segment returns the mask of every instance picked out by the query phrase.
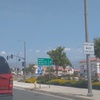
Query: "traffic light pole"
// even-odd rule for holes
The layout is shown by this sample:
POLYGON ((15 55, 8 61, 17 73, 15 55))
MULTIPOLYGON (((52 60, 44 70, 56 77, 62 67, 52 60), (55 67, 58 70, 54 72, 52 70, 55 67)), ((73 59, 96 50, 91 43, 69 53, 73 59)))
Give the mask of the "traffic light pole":
MULTIPOLYGON (((87 71, 88 85, 88 92, 87 96, 93 96, 92 89, 91 75, 90 61, 90 54, 86 54, 87 66, 87 71)), ((87 5, 87 1, 89 0, 84 0, 84 7, 85 21, 85 30, 86 42, 90 43, 89 42, 88 31, 88 16, 87 5)))
MULTIPOLYGON (((10 56, 7 56, 7 61, 9 58, 13 59, 13 57, 19 58, 24 60, 22 63, 23 68, 24 66, 23 74, 23 78, 25 81, 26 77, 26 42, 22 41, 24 42, 24 57, 21 57, 17 55, 19 54, 15 55, 11 54, 10 56)), ((17 67, 17 64, 16 65, 17 67)))
POLYGON ((23 65, 24 69, 23 71, 24 77, 23 78, 25 81, 26 77, 26 42, 22 40, 19 41, 22 41, 24 44, 24 59, 23 57, 24 60, 23 65))
POLYGON ((24 81, 26 78, 26 42, 24 41, 23 40, 24 44, 24 81))

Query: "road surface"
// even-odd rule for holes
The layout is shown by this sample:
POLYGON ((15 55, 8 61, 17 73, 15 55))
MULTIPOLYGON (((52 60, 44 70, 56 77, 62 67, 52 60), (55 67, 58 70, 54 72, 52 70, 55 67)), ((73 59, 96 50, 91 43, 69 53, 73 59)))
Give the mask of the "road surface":
POLYGON ((66 95, 66 97, 54 95, 43 93, 36 92, 34 91, 26 90, 22 89, 14 88, 13 93, 13 100, 89 100, 87 99, 80 98, 73 96, 69 96, 67 97, 66 95))

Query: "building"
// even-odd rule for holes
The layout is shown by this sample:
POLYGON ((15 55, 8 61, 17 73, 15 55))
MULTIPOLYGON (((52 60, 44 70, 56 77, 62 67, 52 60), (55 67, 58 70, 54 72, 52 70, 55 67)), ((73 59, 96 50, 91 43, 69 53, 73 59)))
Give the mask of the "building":
MULTIPOLYGON (((96 77, 100 79, 100 59, 98 58, 92 57, 94 58, 90 58, 90 63, 91 71, 91 75, 92 77, 96 77)), ((87 61, 85 60, 83 60, 79 62, 80 66, 80 76, 85 77, 87 77, 87 61)))
POLYGON ((76 67, 74 70, 74 74, 80 76, 80 69, 76 69, 76 67))
MULTIPOLYGON (((59 66, 58 69, 58 76, 66 75, 70 75, 74 74, 74 69, 72 68, 73 67, 67 66, 64 70, 62 66, 59 66)), ((47 70, 48 67, 42 67, 43 71, 43 74, 49 74, 49 72, 47 70)), ((53 74, 56 75, 56 66, 54 66, 52 67, 54 71, 53 74)))

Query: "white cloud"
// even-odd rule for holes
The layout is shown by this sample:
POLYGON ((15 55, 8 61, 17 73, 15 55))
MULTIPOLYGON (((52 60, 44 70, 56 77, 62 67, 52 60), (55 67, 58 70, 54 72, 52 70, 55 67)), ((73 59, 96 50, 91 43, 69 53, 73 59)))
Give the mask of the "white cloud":
POLYGON ((83 52, 83 48, 72 48, 70 53, 67 53, 67 54, 71 61, 73 61, 78 60, 78 61, 83 59, 84 57, 85 59, 85 56, 83 52))
MULTIPOLYGON (((64 51, 66 52, 71 51, 71 48, 65 48, 64 51)), ((56 50, 55 47, 54 49, 50 49, 45 51, 46 52, 54 50, 56 50)))
POLYGON ((64 50, 65 52, 70 51, 71 51, 71 48, 65 48, 64 50))
POLYGON ((47 49, 49 50, 45 50, 44 53, 46 53, 53 50, 57 50, 55 49, 47 49))
POLYGON ((40 50, 36 50, 36 53, 40 53, 40 50))
POLYGON ((0 53, 1 55, 5 55, 7 53, 5 51, 1 51, 0 53))

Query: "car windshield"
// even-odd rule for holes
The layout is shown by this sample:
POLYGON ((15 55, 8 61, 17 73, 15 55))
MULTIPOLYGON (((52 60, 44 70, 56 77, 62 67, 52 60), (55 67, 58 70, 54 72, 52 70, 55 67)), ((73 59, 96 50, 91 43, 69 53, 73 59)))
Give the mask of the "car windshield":
POLYGON ((0 57, 0 74, 7 74, 11 73, 9 66, 6 60, 2 57, 0 57))

